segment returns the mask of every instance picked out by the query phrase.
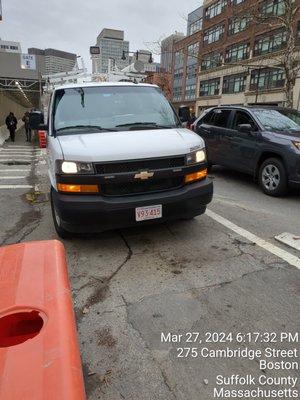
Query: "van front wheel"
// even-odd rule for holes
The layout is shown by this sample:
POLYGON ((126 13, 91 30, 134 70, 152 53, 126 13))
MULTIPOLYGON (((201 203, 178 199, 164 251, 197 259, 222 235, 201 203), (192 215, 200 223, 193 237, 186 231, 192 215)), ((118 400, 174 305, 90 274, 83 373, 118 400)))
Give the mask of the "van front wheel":
POLYGON ((61 219, 55 207, 55 205, 53 199, 53 191, 54 191, 53 187, 51 187, 50 198, 51 202, 51 206, 53 221, 55 229, 59 237, 63 239, 66 239, 71 237, 71 233, 65 230, 61 225, 61 219))

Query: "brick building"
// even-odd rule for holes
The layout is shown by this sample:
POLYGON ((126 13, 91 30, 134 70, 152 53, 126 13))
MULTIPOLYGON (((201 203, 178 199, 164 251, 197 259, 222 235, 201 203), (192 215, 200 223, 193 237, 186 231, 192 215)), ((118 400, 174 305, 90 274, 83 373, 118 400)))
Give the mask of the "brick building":
MULTIPOLYGON (((276 67, 280 62, 286 45, 286 34, 280 25, 258 23, 253 20, 253 7, 259 7, 259 13, 265 17, 284 14, 284 0, 205 0, 203 6, 203 17, 202 30, 195 34, 199 43, 196 100, 194 104, 190 104, 192 109, 196 110, 197 116, 203 108, 224 104, 265 104, 284 105, 286 96, 284 91, 285 79, 283 70, 276 67)), ((174 90, 173 101, 176 106, 187 102, 186 87, 184 79, 184 69, 185 65, 183 60, 183 72, 181 89, 174 90)), ((300 77, 294 84, 294 107, 300 109, 300 77)), ((295 33, 299 44, 300 13, 294 22, 295 33)), ((184 52, 188 54, 187 47, 189 43, 188 38, 176 44, 176 51, 181 45, 184 52)), ((176 63, 174 62, 173 82, 176 82, 178 74, 176 63)), ((300 47, 295 51, 299 56, 300 47)), ((295 0, 296 5, 300 0, 295 0)))
POLYGON ((187 36, 174 44, 173 65, 172 72, 173 78, 172 87, 173 103, 177 109, 180 105, 185 105, 189 106, 192 112, 196 112, 197 84, 199 65, 199 56, 201 44, 203 37, 202 29, 203 21, 203 7, 200 7, 188 15, 187 30, 187 36))
POLYGON ((159 71, 161 72, 151 72, 147 73, 147 77, 144 80, 145 83, 153 84, 159 86, 162 90, 167 98, 171 101, 172 99, 172 74, 169 72, 159 71))

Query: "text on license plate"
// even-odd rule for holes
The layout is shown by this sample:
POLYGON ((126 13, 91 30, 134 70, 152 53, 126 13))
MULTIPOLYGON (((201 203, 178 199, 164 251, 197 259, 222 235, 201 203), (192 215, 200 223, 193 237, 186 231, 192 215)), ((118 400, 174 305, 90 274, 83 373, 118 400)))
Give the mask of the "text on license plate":
POLYGON ((156 206, 152 206, 142 207, 136 208, 136 221, 142 221, 156 219, 162 218, 162 205, 154 205, 156 206))

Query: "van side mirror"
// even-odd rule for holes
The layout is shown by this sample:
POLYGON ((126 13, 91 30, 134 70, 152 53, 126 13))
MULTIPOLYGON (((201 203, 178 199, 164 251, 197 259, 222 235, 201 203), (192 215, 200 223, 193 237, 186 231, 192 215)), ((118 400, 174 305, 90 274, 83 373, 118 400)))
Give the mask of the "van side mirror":
POLYGON ((44 116, 42 112, 40 111, 33 111, 29 113, 29 125, 30 129, 35 130, 36 130, 40 129, 40 125, 44 124, 44 116))
POLYGON ((179 112, 178 114, 181 122, 184 123, 189 122, 191 117, 190 112, 190 111, 189 107, 185 106, 183 106, 179 108, 179 112))
POLYGON ((245 133, 249 133, 253 131, 253 127, 249 124, 241 124, 239 125, 238 126, 238 131, 241 132, 245 133))

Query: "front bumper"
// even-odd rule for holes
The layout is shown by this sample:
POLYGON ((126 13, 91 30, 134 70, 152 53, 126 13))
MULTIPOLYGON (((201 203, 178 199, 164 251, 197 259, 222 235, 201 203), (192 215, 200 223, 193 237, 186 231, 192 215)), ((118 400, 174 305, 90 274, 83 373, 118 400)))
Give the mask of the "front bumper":
POLYGON ((213 184, 207 177, 205 180, 187 185, 179 189, 158 193, 119 197, 106 197, 99 195, 77 195, 61 194, 52 188, 52 197, 55 208, 61 220, 61 224, 64 229, 71 232, 100 232, 108 230, 140 225, 156 222, 162 222, 170 220, 190 218, 204 213, 207 205, 211 202, 213 194, 213 184), (162 204, 162 218, 157 220, 141 222, 136 222, 135 217, 135 208, 146 206, 157 205, 162 204))

